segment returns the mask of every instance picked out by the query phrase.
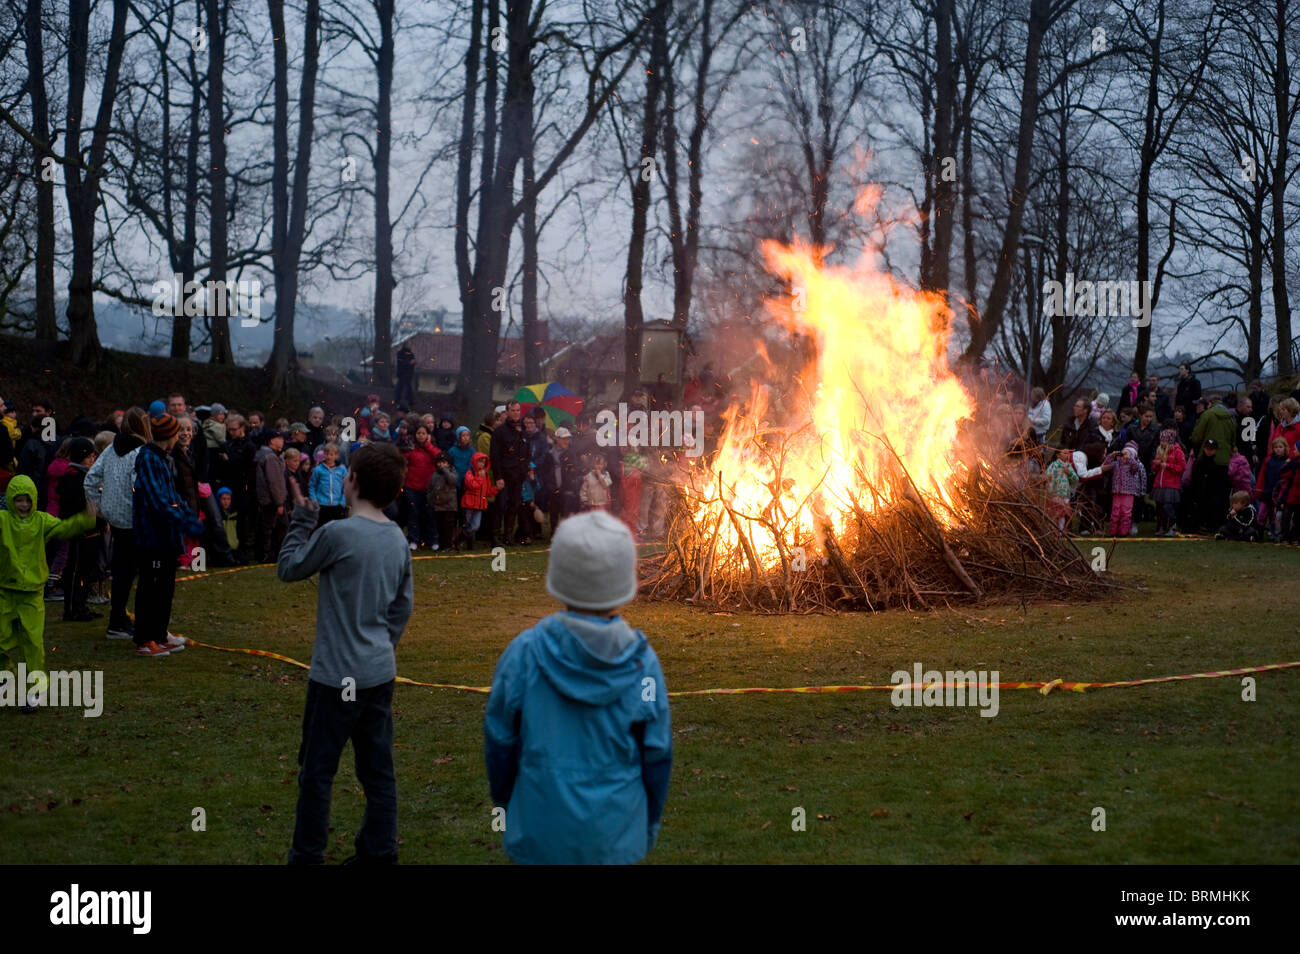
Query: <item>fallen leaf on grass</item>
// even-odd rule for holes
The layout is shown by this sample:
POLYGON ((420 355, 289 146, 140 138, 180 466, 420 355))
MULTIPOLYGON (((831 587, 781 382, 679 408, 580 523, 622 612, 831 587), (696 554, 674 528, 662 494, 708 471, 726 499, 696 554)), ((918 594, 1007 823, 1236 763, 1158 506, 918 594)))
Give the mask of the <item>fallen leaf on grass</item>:
POLYGON ((871 812, 872 817, 881 817, 881 818, 889 816, 889 810, 885 808, 877 808, 871 812))
POLYGON ((760 828, 761 831, 766 830, 772 825, 772 821, 766 821, 760 828))

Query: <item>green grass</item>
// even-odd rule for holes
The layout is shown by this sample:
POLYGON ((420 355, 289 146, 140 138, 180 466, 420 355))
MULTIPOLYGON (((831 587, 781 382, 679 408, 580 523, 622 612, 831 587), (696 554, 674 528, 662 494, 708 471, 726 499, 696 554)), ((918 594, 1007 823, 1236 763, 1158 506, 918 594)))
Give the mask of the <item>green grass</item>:
MULTIPOLYGON (((894 709, 887 693, 688 697, 672 702, 676 762, 656 862, 1185 863, 1293 862, 1300 854, 1295 731, 1300 722, 1300 670, 1258 674, 1258 702, 1243 702, 1239 677, 1077 693, 1002 692, 998 717, 980 718, 976 709, 894 709), (1107 831, 1091 830, 1093 807, 1106 808, 1107 831), (794 808, 806 809, 807 832, 791 831, 794 808)), ((1 709, 0 863, 281 863, 294 823, 296 756, 306 673, 279 662, 194 648, 164 660, 136 660, 123 643, 105 641, 102 623, 63 624, 49 603, 48 668, 104 669, 106 704, 101 718, 50 708, 30 717, 1 709), (190 830, 195 806, 206 811, 207 831, 190 830)), ((897 669, 998 669, 1004 681, 1060 678, 1099 682, 1298 660, 1294 550, 1192 541, 1119 543, 1110 570, 1150 587, 1109 600, 981 608, 958 612, 802 617, 719 616, 693 607, 637 602, 624 615, 653 640, 671 689, 887 682, 897 669)), ((399 686, 394 704, 403 862, 502 862, 481 760, 483 695, 399 686)), ((399 671, 417 680, 484 685, 509 638, 557 606, 544 593, 545 554, 510 554, 508 572, 492 573, 488 558, 418 560, 415 617, 399 649, 399 671)), ((280 585, 268 567, 181 584, 172 629, 213 644, 269 649, 308 661, 314 622, 314 584, 280 585)), ((347 753, 335 786, 331 861, 349 856, 363 800, 347 753)))

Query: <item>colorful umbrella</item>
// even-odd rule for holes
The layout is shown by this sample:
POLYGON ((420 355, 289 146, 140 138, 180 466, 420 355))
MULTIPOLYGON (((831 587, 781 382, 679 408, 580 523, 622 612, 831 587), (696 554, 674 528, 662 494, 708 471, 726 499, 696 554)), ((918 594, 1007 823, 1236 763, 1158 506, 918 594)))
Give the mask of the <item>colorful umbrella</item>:
POLYGON ((550 382, 523 386, 514 394, 514 399, 519 401, 523 412, 528 413, 535 406, 539 404, 545 407, 548 427, 553 430, 561 426, 572 426, 575 418, 583 410, 583 399, 556 382, 550 382))

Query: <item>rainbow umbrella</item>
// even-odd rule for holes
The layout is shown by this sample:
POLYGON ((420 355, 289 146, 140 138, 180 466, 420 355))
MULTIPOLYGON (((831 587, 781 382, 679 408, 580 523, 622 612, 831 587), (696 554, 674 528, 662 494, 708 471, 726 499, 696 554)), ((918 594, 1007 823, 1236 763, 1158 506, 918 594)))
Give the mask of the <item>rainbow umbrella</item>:
POLYGON ((539 404, 545 407, 548 427, 553 430, 561 426, 572 426, 575 418, 583 410, 583 399, 556 382, 550 382, 523 386, 514 394, 514 399, 520 401, 522 412, 527 413, 535 406, 539 404))

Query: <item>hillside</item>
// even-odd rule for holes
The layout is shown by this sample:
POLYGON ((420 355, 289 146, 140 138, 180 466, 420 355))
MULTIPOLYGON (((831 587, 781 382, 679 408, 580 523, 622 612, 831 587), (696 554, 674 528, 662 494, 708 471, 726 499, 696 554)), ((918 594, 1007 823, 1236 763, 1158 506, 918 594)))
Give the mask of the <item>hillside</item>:
MULTIPOLYGON (((296 398, 286 404, 269 402, 270 374, 259 368, 220 366, 106 349, 97 371, 89 374, 66 360, 66 342, 54 346, 19 337, 0 335, 0 396, 19 407, 21 417, 34 400, 53 400, 61 427, 81 413, 101 419, 114 410, 137 404, 143 406, 175 389, 184 393, 191 406, 219 401, 232 409, 265 411, 270 417, 304 418, 309 407, 319 403, 331 414, 351 413, 362 405, 368 389, 327 385, 300 377, 296 398)), ((384 389, 374 389, 388 397, 384 389)))

